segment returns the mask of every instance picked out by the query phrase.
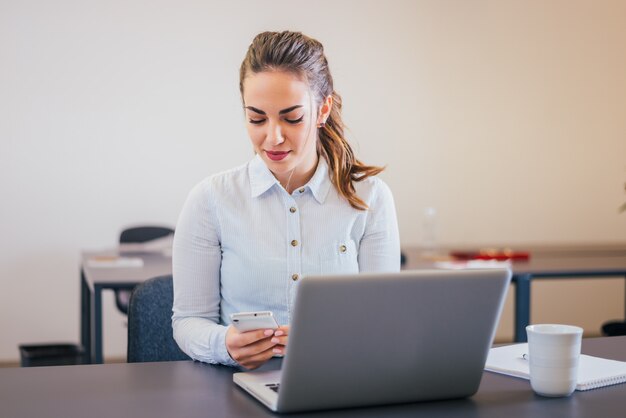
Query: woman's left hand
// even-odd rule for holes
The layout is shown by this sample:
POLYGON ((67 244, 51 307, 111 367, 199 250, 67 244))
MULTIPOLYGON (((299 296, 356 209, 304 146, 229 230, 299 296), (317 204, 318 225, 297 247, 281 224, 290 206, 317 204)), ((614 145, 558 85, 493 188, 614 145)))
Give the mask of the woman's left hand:
POLYGON ((285 325, 287 326, 281 326, 275 330, 273 337, 271 338, 271 342, 277 344, 273 349, 274 354, 283 355, 286 353, 286 349, 290 327, 291 326, 285 325))

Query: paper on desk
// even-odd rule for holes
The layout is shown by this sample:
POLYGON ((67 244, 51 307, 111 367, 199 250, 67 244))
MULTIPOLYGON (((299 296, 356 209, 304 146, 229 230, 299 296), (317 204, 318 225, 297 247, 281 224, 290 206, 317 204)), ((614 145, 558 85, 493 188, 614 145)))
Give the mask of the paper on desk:
POLYGON ((136 257, 105 256, 95 256, 87 259, 87 266, 94 268, 126 268, 143 267, 144 263, 142 258, 136 257))
MULTIPOLYGON (((576 390, 583 391, 626 382, 626 362, 607 359, 580 354, 579 362, 578 379, 576 390)), ((528 361, 521 357, 528 352, 528 343, 523 343, 498 347, 490 349, 485 367, 485 370, 504 374, 525 379, 529 379, 529 368, 528 361)))
POLYGON ((494 260, 469 260, 467 261, 440 261, 435 263, 435 267, 443 269, 474 269, 497 268, 511 268, 511 261, 509 260, 502 261, 494 260))

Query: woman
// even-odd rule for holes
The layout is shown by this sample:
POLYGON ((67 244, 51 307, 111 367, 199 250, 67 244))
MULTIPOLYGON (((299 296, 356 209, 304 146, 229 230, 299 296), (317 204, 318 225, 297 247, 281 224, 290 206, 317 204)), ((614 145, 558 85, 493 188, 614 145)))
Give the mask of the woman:
POLYGON ((376 176, 383 168, 365 165, 356 159, 344 136, 341 115, 341 98, 335 91, 322 45, 318 41, 296 32, 267 32, 256 35, 240 68, 240 88, 249 134, 256 156, 246 165, 206 178, 192 190, 184 206, 176 229, 173 258, 174 291, 173 324, 174 337, 182 350, 194 359, 207 362, 256 368, 275 355, 285 354, 288 339, 290 318, 296 289, 302 276, 317 274, 398 271, 400 259, 398 229, 392 194, 387 186, 376 176), (271 310, 282 326, 277 330, 260 330, 241 333, 230 325, 230 315, 237 312, 271 310))

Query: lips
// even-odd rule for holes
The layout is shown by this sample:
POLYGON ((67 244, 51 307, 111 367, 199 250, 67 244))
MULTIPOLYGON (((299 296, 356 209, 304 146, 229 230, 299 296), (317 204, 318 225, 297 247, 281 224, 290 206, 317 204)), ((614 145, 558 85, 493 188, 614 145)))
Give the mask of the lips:
POLYGON ((265 152, 269 159, 273 161, 279 161, 284 159, 291 152, 289 151, 268 151, 266 150, 265 152))

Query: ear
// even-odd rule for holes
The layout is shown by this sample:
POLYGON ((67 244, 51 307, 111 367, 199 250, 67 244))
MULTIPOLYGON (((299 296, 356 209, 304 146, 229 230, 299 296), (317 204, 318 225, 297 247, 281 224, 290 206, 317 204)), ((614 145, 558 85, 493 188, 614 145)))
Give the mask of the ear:
POLYGON ((328 95, 330 96, 325 97, 322 102, 320 108, 318 117, 317 122, 318 126, 320 124, 324 124, 328 118, 330 114, 333 104, 333 100, 332 95, 328 95))

